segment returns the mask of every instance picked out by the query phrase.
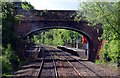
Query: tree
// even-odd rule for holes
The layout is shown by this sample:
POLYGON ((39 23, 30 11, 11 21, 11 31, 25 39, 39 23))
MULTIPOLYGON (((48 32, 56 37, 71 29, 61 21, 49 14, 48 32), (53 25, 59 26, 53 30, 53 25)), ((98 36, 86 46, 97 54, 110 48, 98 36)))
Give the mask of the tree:
MULTIPOLYGON (((3 69, 2 67, 3 74, 2 72, 3 76, 6 76, 7 73, 7 75, 9 74, 14 70, 16 70, 19 66, 19 62, 20 60, 18 56, 17 49, 18 42, 17 35, 15 33, 15 27, 18 23, 20 19, 21 18, 19 18, 16 16, 14 16, 14 12, 13 14, 15 7, 14 3, 10 2, 12 3, 8 2, 3 2, 1 3, 2 7, 2 18, 1 16, 2 22, 2 55, 0 55, 0 60, 2 60, 3 69)), ((26 3, 26 4, 23 5, 27 5, 31 6, 31 5, 26 3)), ((21 2, 20 3, 21 5, 21 2)), ((28 9, 28 6, 27 7, 28 9)))
POLYGON ((57 46, 60 45, 65 45, 65 43, 72 43, 73 38, 76 39, 81 39, 81 35, 77 32, 71 30, 59 29, 51 29, 46 31, 39 33, 41 34, 36 35, 33 37, 33 41, 36 43, 43 43, 44 44, 57 46), (44 42, 43 40, 44 38, 44 42))
POLYGON ((119 38, 120 33, 119 29, 120 30, 119 26, 120 24, 118 24, 120 18, 118 18, 120 13, 120 7, 119 9, 120 3, 120 2, 115 2, 117 3, 113 2, 89 2, 91 3, 83 2, 85 3, 81 3, 79 12, 78 13, 76 17, 76 18, 78 21, 81 20, 86 20, 90 22, 90 24, 95 25, 99 23, 102 23, 103 25, 102 27, 104 32, 103 33, 102 37, 98 38, 101 40, 105 39, 106 40, 109 42, 105 44, 101 53, 102 57, 106 56, 107 57, 102 60, 108 60, 108 57, 110 61, 114 63, 118 63, 119 66, 120 62, 120 58, 119 60, 120 56, 120 49, 118 48, 118 44, 120 41, 120 36, 119 38))

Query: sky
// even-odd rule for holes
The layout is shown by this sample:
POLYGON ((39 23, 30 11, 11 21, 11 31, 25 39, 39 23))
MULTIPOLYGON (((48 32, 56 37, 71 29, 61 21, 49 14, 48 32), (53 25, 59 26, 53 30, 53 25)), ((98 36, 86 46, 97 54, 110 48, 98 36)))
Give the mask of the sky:
POLYGON ((99 1, 103 2, 114 1, 112 2, 116 1, 120 1, 120 0, 23 0, 21 1, 26 1, 31 3, 33 5, 35 9, 40 10, 47 10, 45 9, 50 10, 77 10, 79 6, 80 2, 101 2, 99 1))
POLYGON ((77 10, 79 6, 79 1, 77 0, 23 0, 21 1, 26 1, 31 3, 34 7, 35 9, 40 10, 46 10, 44 9, 51 10, 77 10))

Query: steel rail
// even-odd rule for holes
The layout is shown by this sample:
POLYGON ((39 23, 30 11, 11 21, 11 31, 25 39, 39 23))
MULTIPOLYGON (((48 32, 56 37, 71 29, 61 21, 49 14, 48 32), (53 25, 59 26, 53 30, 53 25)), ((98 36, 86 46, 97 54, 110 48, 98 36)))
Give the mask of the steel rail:
POLYGON ((92 70, 87 66, 82 63, 77 59, 73 57, 69 54, 68 54, 65 52, 64 51, 65 54, 70 56, 72 58, 76 60, 82 65, 87 68, 92 72, 98 76, 99 78, 103 78, 102 77, 92 70))
POLYGON ((68 63, 75 71, 80 77, 81 78, 85 78, 83 74, 82 74, 75 68, 73 64, 69 62, 65 56, 61 55, 68 63))
POLYGON ((53 58, 55 56, 52 54, 51 53, 48 49, 48 51, 50 54, 52 58, 54 67, 55 69, 55 77, 58 78, 58 74, 56 64, 53 58))
POLYGON ((38 78, 42 78, 40 76, 43 68, 45 56, 44 55, 44 50, 43 49, 45 48, 42 49, 43 55, 42 61, 40 65, 40 70, 38 76, 38 78))

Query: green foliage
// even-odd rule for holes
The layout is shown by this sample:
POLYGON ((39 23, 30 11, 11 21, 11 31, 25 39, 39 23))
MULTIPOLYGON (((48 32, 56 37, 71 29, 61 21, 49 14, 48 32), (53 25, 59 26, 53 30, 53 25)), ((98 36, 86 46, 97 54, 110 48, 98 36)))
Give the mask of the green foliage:
POLYGON ((1 17, 2 21, 2 55, 0 55, 0 59, 2 60, 2 75, 3 75, 5 76, 10 74, 10 72, 12 72, 14 70, 18 69, 19 64, 19 60, 16 50, 17 46, 16 46, 18 42, 16 41, 18 41, 15 33, 15 26, 18 22, 19 19, 16 19, 16 18, 13 13, 14 9, 14 7, 13 3, 4 2, 0 3, 2 4, 2 19, 1 17))
POLYGON ((120 40, 111 40, 110 42, 106 43, 103 47, 102 52, 101 50, 100 55, 102 55, 102 61, 107 62, 105 61, 110 61, 112 66, 119 66, 120 64, 120 49, 119 48, 120 44, 119 46, 120 40))
POLYGON ((3 49, 3 53, 1 57, 0 55, 0 59, 2 59, 2 71, 4 75, 6 74, 10 74, 10 72, 17 69, 18 68, 19 58, 18 57, 12 49, 10 44, 7 46, 8 47, 3 49))
POLYGON ((2 46, 5 47, 7 47, 7 44, 12 44, 10 45, 15 46, 16 41, 15 43, 16 40, 17 42, 14 32, 15 30, 14 29, 15 23, 16 25, 16 20, 13 14, 13 8, 14 8, 12 4, 13 3, 2 3, 2 44, 3 42, 2 46))
MULTIPOLYGON (((19 23, 23 16, 21 15, 14 16, 16 15, 14 15, 14 11, 15 7, 11 1, 11 3, 7 2, 2 2, 0 6, 3 6, 1 7, 2 9, 2 13, 0 13, 0 17, 2 20, 2 46, 3 52, 2 50, 2 55, 0 55, 0 60, 2 60, 2 73, 3 71, 2 75, 5 76, 9 76, 9 74, 13 71, 17 70, 19 66, 19 63, 23 64, 22 63, 24 62, 20 62, 20 60, 18 56, 17 51, 18 46, 16 45, 18 45, 18 41, 17 34, 15 34, 15 26, 19 23), (2 14, 2 18, 1 16, 2 14)), ((22 5, 19 7, 18 8, 29 10, 30 9, 34 9, 34 7, 30 4, 26 2, 22 3, 19 3, 22 5)), ((0 22, 0 29, 1 27, 1 20, 0 22)))
POLYGON ((109 47, 107 42, 104 46, 103 44, 103 48, 101 52, 100 51, 100 55, 102 55, 102 61, 106 61, 108 57, 108 51, 109 53, 108 48, 109 47))
POLYGON ((119 16, 117 16, 119 12, 118 11, 118 3, 103 2, 98 2, 94 3, 96 2, 92 3, 93 2, 89 3, 82 3, 80 7, 83 8, 79 11, 81 12, 78 12, 79 16, 79 20, 85 20, 89 21, 92 25, 97 25, 95 24, 101 23, 103 24, 104 34, 106 35, 102 36, 104 39, 109 39, 111 37, 112 39, 114 35, 120 35, 120 32, 118 26, 119 26, 118 23, 118 19, 117 17, 119 16), (109 38, 105 36, 107 35, 111 36, 109 38))
POLYGON ((0 56, 0 60, 2 60, 2 66, 3 64, 2 69, 3 74, 6 73, 10 73, 11 70, 12 72, 12 65, 8 59, 9 58, 7 58, 4 56, 0 56))
POLYGON ((111 62, 115 63, 119 63, 120 65, 120 50, 118 45, 120 42, 120 40, 111 40, 111 42, 109 44, 109 48, 108 57, 112 58, 111 59, 111 62))
POLYGON ((40 43, 44 44, 57 46, 58 45, 65 45, 65 43, 72 43, 72 41, 77 39, 81 40, 81 35, 78 33, 70 30, 60 29, 51 29, 40 33, 39 35, 35 35, 33 38, 34 43, 40 43))
POLYGON ((105 64, 105 61, 100 60, 96 60, 95 63, 98 64, 105 64))
POLYGON ((30 3, 26 2, 22 2, 21 5, 22 9, 29 10, 34 9, 34 8, 30 3))
POLYGON ((119 35, 120 35, 120 31, 118 30, 120 30, 119 26, 120 24, 118 23, 119 21, 120 7, 119 9, 120 5, 120 2, 115 2, 117 3, 113 2, 88 2, 90 3, 84 2, 86 3, 81 3, 79 12, 78 13, 76 17, 76 18, 78 21, 81 20, 85 20, 89 21, 92 25, 93 26, 99 23, 102 23, 103 25, 102 27, 104 32, 103 33, 102 37, 99 38, 102 40, 104 39, 108 41, 108 43, 105 43, 101 52, 100 51, 100 55, 102 55, 102 60, 105 61, 109 61, 111 62, 120 64, 120 52, 119 47, 120 45, 118 44, 120 41, 119 42, 120 38, 119 35))

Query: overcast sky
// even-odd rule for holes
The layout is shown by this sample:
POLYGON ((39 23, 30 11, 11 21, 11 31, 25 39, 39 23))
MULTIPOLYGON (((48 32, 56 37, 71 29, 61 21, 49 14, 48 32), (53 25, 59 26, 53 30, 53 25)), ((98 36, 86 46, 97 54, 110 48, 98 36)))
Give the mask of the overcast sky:
POLYGON ((79 6, 79 3, 82 2, 101 2, 99 1, 103 2, 107 2, 111 1, 112 2, 116 2, 120 1, 120 0, 23 0, 21 1, 26 1, 31 3, 35 8, 35 9, 40 10, 46 10, 44 9, 51 10, 77 10, 79 6))
MULTIPOLYGON (((36 8, 34 9, 41 10, 45 10, 43 9, 52 10, 77 10, 79 5, 79 1, 77 0, 26 0, 28 2, 29 2, 36 8)), ((24 0, 21 1, 26 1, 24 0)))

